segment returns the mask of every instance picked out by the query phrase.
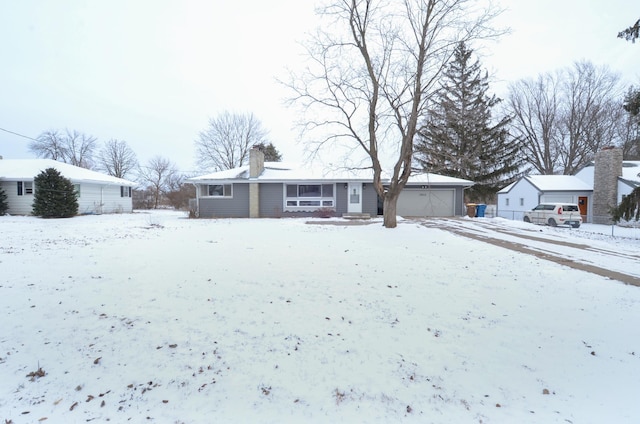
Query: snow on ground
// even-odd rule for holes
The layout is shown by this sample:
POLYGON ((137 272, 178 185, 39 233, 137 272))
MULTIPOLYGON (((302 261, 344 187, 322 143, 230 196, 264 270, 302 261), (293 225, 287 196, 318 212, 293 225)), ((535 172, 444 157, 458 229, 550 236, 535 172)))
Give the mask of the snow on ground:
MULTIPOLYGON (((140 422, 177 423, 225 422, 386 423, 634 423, 640 421, 640 325, 640 288, 621 283, 404 220, 394 231, 382 228, 379 222, 364 226, 310 225, 301 219, 246 219, 188 220, 179 212, 157 212, 44 220, 31 217, 0 217, 0 419, 8 423, 140 422)), ((578 238, 632 251, 638 248, 638 238, 608 235, 594 226, 585 225, 579 230, 539 228, 555 237, 578 238)), ((484 219, 492 224, 517 228, 524 224, 497 219, 484 219)), ((474 220, 460 220, 460 225, 473 225, 474 220)))

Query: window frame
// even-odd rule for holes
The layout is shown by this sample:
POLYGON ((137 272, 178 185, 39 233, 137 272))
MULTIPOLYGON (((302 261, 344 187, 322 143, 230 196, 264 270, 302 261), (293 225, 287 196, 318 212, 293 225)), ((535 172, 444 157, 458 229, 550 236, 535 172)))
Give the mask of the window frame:
POLYGON ((229 184, 224 183, 220 184, 208 184, 202 185, 205 193, 201 197, 213 198, 220 199, 225 199, 223 198, 229 199, 233 198, 233 184, 229 183, 229 184), (212 192, 211 187, 222 187, 222 195, 211 194, 212 192))
POLYGON ((325 183, 294 182, 290 183, 283 183, 283 190, 284 196, 283 207, 285 211, 303 211, 316 210, 324 208, 328 208, 335 209, 336 205, 336 183, 325 183))
POLYGON ((17 196, 22 196, 33 195, 34 193, 34 185, 33 181, 17 181, 17 196))
POLYGON ((120 186, 120 197, 123 198, 132 197, 132 187, 130 186, 120 186))

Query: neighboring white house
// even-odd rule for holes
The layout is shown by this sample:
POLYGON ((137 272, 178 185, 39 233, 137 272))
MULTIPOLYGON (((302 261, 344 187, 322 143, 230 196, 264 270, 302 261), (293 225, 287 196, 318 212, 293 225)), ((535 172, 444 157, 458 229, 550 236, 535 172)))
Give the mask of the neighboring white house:
MULTIPOLYGON (((622 166, 622 175, 618 177, 617 198, 617 203, 620 203, 625 196, 629 195, 634 188, 640 186, 640 161, 623 161, 622 166)), ((594 161, 579 171, 576 176, 588 184, 593 185, 595 173, 594 161)))
POLYGON ((577 176, 557 175, 529 175, 521 178, 497 193, 497 216, 508 219, 521 220, 525 211, 529 211, 539 203, 552 202, 560 202, 575 203, 579 205, 581 214, 587 223, 592 213, 591 199, 593 191, 593 185, 588 184, 577 176))
POLYGON ((623 161, 623 154, 621 149, 613 147, 605 147, 596 153, 594 161, 583 168, 574 176, 556 175, 536 175, 524 177, 504 188, 498 192, 498 216, 510 219, 522 219, 524 212, 543 202, 569 202, 578 204, 584 222, 601 223, 611 223, 611 210, 636 188, 640 186, 640 161, 623 161))
POLYGON ((131 193, 135 183, 127 180, 114 177, 79 167, 49 159, 0 159, 0 185, 6 194, 9 207, 8 213, 18 215, 28 215, 32 213, 32 206, 34 199, 34 177, 49 168, 54 168, 73 183, 78 194, 79 214, 126 213, 132 213, 132 202, 131 193))

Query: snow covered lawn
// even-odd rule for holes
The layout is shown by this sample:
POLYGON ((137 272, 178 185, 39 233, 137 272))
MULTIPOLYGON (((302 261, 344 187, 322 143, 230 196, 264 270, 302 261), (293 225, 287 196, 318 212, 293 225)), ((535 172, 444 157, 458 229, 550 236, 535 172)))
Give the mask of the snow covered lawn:
MULTIPOLYGON (((8 423, 139 422, 178 423, 228 422, 383 423, 634 423, 640 421, 640 289, 404 220, 394 231, 382 228, 379 222, 363 226, 309 225, 300 219, 189 220, 176 211, 45 220, 29 217, 0 217, 0 419, 8 423)), ((618 238, 612 242, 633 249, 636 241, 618 238)), ((577 237, 578 232, 564 231, 565 237, 577 237)))

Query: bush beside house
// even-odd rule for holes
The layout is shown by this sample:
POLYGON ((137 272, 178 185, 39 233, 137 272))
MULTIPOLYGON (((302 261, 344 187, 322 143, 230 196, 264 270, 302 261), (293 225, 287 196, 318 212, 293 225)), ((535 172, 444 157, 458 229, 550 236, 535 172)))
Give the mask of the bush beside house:
POLYGON ((35 192, 34 192, 33 215, 45 218, 62 218, 77 216, 79 206, 77 199, 77 195, 73 183, 54 168, 48 168, 37 175, 34 179, 35 192))

